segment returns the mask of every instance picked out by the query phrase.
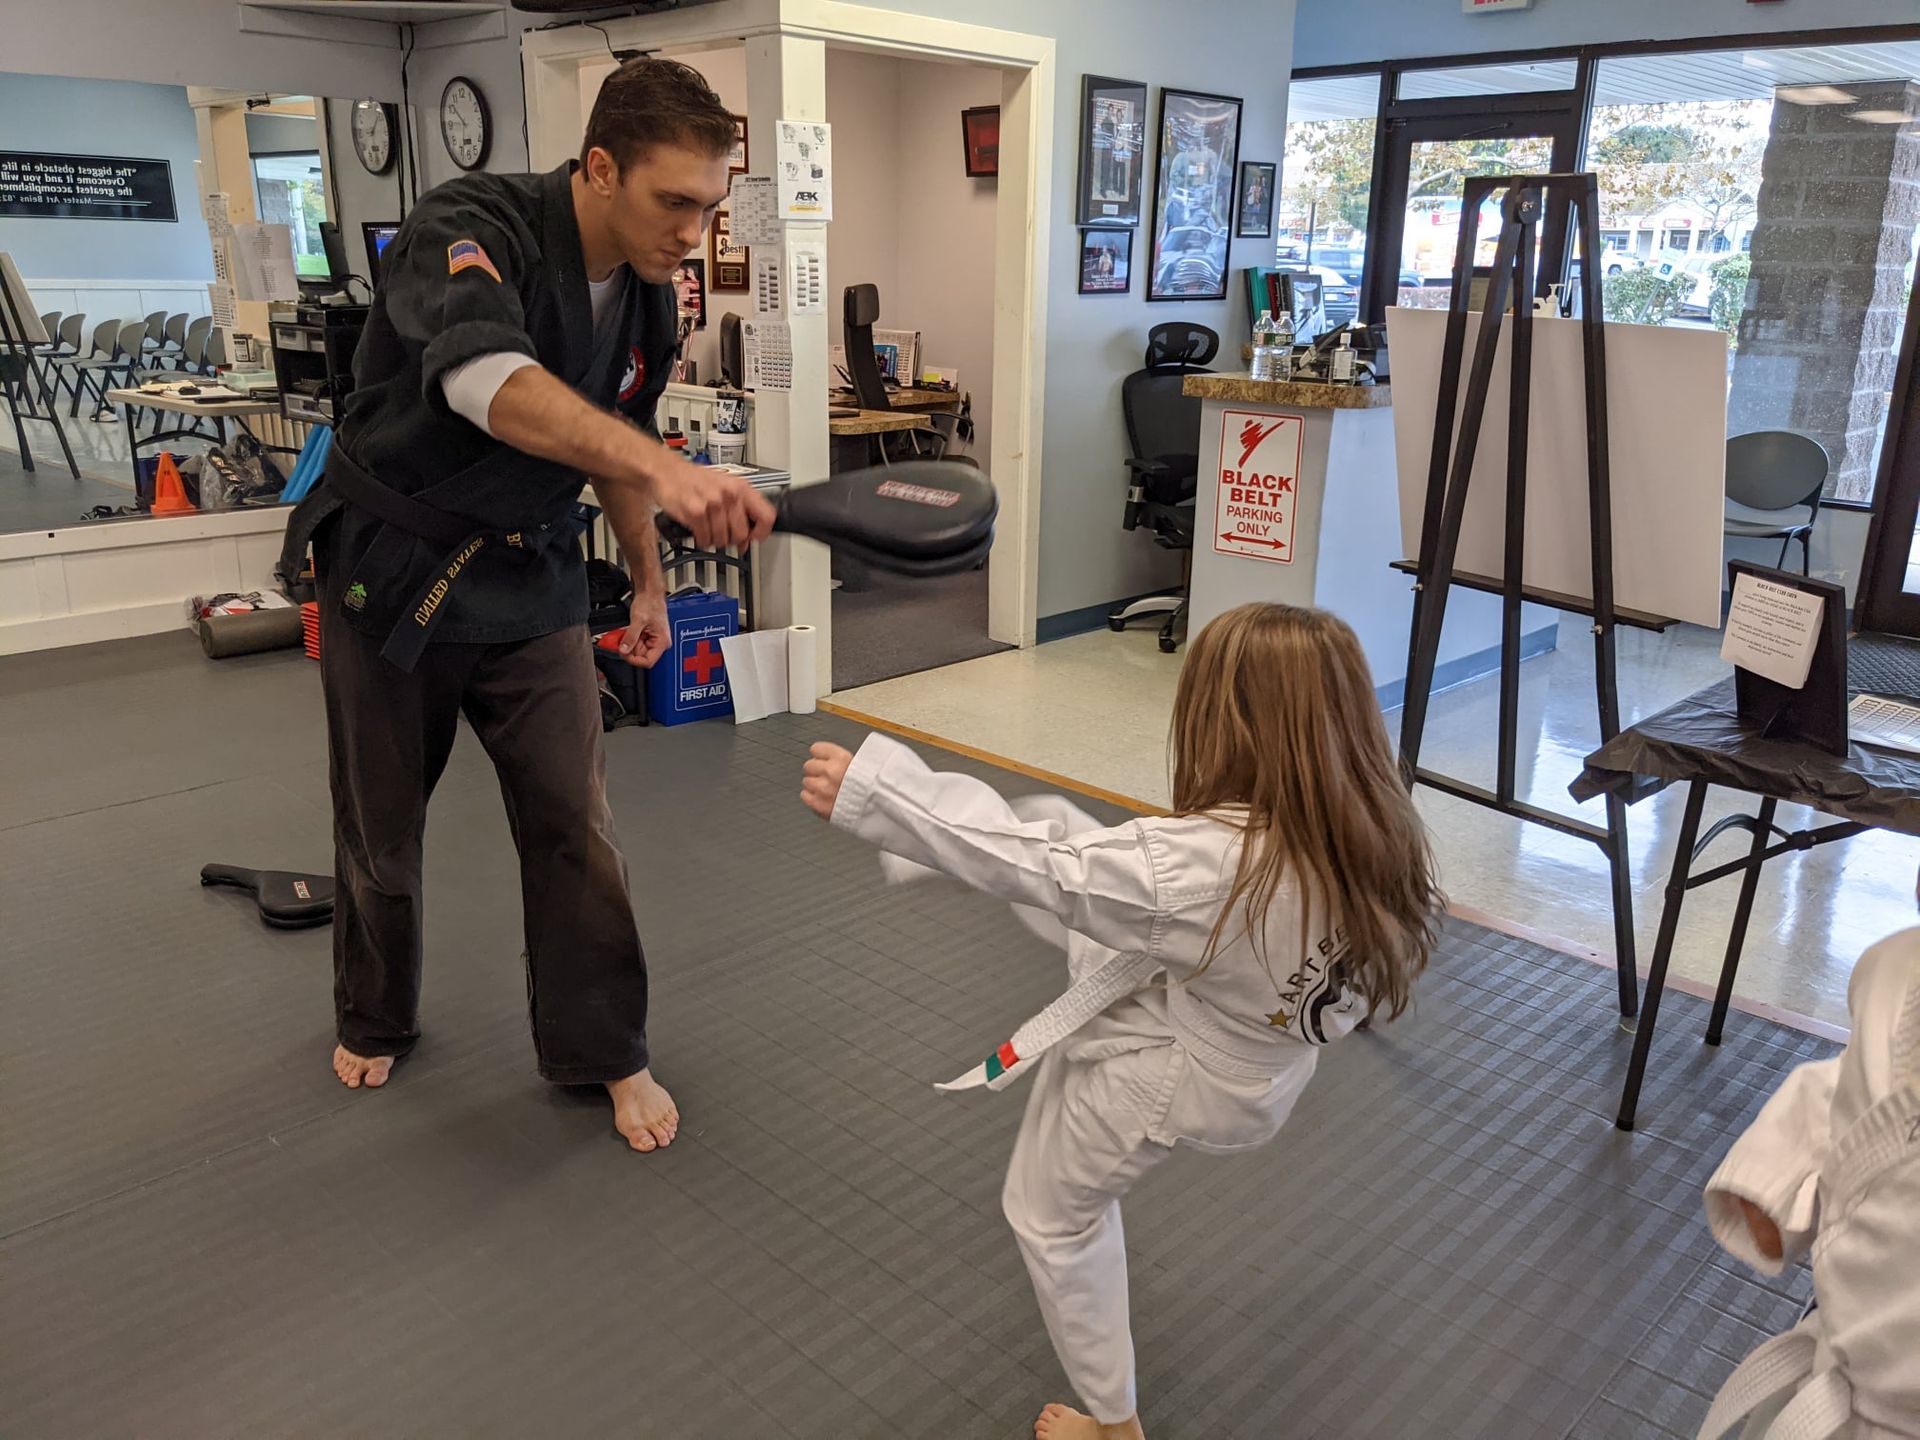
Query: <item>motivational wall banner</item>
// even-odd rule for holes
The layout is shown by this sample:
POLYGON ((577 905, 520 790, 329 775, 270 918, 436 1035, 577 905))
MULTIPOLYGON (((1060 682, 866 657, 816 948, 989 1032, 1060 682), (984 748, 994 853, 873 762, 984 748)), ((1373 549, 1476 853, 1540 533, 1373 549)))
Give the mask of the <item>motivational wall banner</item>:
POLYGON ((167 160, 0 150, 0 216, 16 218, 57 218, 177 222, 177 217, 170 165, 167 160))

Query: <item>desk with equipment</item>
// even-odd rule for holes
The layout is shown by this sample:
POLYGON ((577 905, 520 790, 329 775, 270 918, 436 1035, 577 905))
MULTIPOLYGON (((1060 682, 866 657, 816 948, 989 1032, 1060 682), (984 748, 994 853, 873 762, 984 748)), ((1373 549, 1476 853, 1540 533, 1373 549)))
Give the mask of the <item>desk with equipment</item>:
POLYGON ((182 384, 152 389, 120 388, 107 391, 107 399, 121 407, 127 430, 136 484, 138 484, 140 451, 185 438, 209 438, 197 427, 200 419, 214 420, 220 444, 228 440, 227 420, 235 420, 244 429, 250 419, 279 414, 280 406, 276 400, 254 399, 210 381, 203 385, 182 384), (139 435, 137 412, 141 409, 194 418, 195 424, 139 435))

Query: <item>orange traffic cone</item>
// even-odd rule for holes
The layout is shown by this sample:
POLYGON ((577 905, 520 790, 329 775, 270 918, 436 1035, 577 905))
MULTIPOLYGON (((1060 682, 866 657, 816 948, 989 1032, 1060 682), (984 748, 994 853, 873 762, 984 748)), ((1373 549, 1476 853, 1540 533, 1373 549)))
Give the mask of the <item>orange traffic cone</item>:
POLYGON ((152 513, 158 515, 197 513, 197 508, 187 497, 182 479, 170 452, 162 452, 158 462, 152 513))

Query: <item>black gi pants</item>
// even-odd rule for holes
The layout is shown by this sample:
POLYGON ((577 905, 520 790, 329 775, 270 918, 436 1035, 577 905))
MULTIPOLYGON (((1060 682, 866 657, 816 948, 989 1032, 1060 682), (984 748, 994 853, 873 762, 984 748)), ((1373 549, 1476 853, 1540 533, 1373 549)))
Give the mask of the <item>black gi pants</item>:
POLYGON ((584 626, 507 644, 430 643, 411 674, 382 659, 379 641, 343 622, 338 608, 343 575, 322 573, 322 661, 335 825, 336 903, 333 929, 337 1041, 356 1056, 404 1055, 418 1039, 422 965, 422 845, 428 800, 447 762, 463 713, 495 765, 520 858, 530 1019, 540 1074, 552 1083, 579 1084, 618 1080, 646 1068, 647 973, 607 799, 597 678, 584 626))

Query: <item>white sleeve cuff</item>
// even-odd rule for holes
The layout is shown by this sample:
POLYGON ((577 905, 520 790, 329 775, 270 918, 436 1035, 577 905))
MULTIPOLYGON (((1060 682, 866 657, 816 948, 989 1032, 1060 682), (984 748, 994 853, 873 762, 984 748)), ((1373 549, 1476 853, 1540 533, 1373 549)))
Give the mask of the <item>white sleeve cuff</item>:
POLYGON ((443 394, 450 409, 490 436, 492 432, 489 422, 490 408, 496 394, 509 377, 522 368, 539 364, 530 356, 520 352, 502 351, 482 355, 451 368, 443 376, 441 382, 443 394))

